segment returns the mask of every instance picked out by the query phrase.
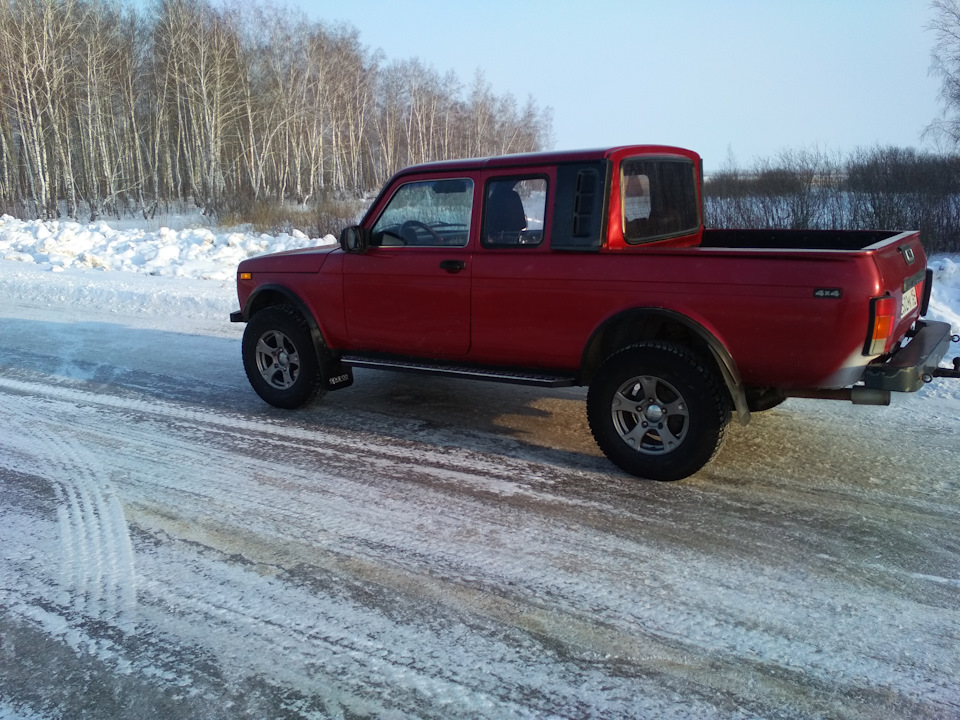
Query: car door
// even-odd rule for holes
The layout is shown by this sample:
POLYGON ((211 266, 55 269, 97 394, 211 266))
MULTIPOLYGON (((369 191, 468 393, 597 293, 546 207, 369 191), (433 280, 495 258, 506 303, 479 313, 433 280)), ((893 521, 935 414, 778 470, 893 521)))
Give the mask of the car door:
POLYGON ((475 254, 473 272, 473 354, 478 361, 535 366, 551 352, 549 342, 560 329, 551 300, 552 293, 568 291, 569 278, 551 276, 548 260, 550 256, 545 241, 549 220, 547 210, 551 180, 554 173, 553 168, 525 168, 519 172, 515 169, 485 174, 480 242, 475 254))
POLYGON ((399 185, 372 225, 370 247, 366 253, 347 255, 344 259, 343 274, 346 326, 351 345, 356 350, 424 357, 454 357, 466 354, 470 348, 471 265, 469 245, 475 182, 470 178, 444 178, 413 180, 399 185))

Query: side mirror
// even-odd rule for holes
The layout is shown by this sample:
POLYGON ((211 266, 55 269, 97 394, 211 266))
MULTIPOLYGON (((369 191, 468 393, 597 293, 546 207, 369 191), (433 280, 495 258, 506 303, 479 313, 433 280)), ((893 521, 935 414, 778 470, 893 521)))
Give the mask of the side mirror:
POLYGON ((342 230, 339 239, 340 245, 344 252, 355 254, 362 254, 366 252, 369 246, 369 232, 359 226, 350 226, 342 230))

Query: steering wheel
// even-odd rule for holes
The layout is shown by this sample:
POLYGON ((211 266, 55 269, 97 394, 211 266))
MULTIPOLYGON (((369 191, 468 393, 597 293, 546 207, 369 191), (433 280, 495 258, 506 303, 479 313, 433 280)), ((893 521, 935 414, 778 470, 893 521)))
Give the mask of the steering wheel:
MULTIPOLYGON (((432 228, 420 221, 416 220, 407 220, 402 225, 400 231, 402 236, 407 240, 409 231, 411 237, 418 237, 417 231, 422 229, 431 235, 437 245, 443 244, 443 238, 432 228)), ((408 241, 407 244, 415 244, 408 241)))

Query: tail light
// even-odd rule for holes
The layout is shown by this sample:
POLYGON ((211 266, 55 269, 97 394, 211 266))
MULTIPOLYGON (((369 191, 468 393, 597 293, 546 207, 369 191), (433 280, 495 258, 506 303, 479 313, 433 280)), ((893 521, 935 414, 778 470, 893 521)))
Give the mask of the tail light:
POLYGON ((888 295, 887 297, 873 298, 871 304, 870 324, 864 351, 864 355, 880 355, 885 352, 888 343, 896 327, 896 314, 898 307, 897 299, 888 295))

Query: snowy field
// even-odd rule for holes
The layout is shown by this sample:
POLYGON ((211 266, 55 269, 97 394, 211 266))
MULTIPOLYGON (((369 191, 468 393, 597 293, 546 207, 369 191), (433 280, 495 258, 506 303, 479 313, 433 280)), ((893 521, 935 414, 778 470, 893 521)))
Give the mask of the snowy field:
MULTIPOLYGON (((356 385, 292 414, 265 407, 247 386, 240 364, 234 276, 238 261, 256 254, 317 244, 314 239, 201 229, 143 231, 1 218, 0 235, 0 720, 70 718, 406 718, 960 718, 960 481, 956 432, 960 417, 960 382, 941 380, 882 409, 794 399, 731 431, 720 457, 693 478, 674 484, 642 483, 618 473, 592 446, 579 389, 543 390, 359 371, 356 385)), ((930 317, 948 321, 960 333, 960 257, 937 257, 930 317)))
MULTIPOLYGON (((23 288, 23 296, 44 303, 45 293, 54 293, 47 301, 74 306, 93 303, 102 308, 125 312, 161 313, 170 309, 164 294, 176 292, 177 283, 139 279, 139 274, 154 277, 219 281, 201 285, 184 285, 189 296, 201 288, 194 311, 201 317, 205 305, 220 297, 233 297, 236 268, 241 260, 256 255, 338 242, 331 234, 320 240, 310 238, 295 230, 293 235, 274 236, 237 231, 225 232, 202 228, 144 230, 138 229, 112 229, 108 223, 83 225, 72 222, 22 221, 5 215, 0 218, 0 258, 7 261, 0 270, 7 286, 23 288), (123 271, 124 297, 103 297, 96 289, 99 272, 123 271), (58 273, 74 270, 62 279, 37 280, 37 270, 58 273)), ((957 332, 960 328, 960 257, 934 257, 929 264, 936 272, 930 318, 950 321, 957 332)), ((208 318, 220 320, 223 316, 223 305, 210 305, 208 318)))

